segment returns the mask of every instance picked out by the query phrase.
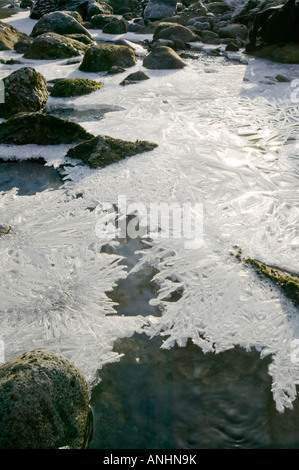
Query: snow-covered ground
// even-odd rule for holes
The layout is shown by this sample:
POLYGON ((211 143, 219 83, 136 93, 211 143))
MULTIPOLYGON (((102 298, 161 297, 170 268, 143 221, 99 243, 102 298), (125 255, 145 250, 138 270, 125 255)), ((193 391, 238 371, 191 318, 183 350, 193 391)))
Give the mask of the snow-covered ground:
MULTIPOLYGON (((32 196, 18 196, 16 189, 0 195, 0 221, 12 226, 10 234, 1 238, 0 248, 1 290, 0 335, 4 341, 6 358, 28 349, 48 348, 62 353, 78 365, 91 384, 102 364, 120 359, 112 350, 115 339, 143 331, 150 336, 163 334, 165 349, 177 343, 183 347, 189 337, 203 350, 218 353, 238 345, 246 349, 257 348, 263 356, 272 355, 272 363, 268 373, 272 376, 273 396, 279 411, 292 406, 299 377, 299 366, 295 357, 293 340, 299 338, 298 312, 290 301, 269 282, 260 280, 251 269, 238 262, 230 253, 236 245, 243 249, 243 254, 292 271, 298 271, 298 137, 299 121, 295 79, 299 79, 299 66, 273 63, 234 53, 235 60, 199 54, 198 60, 186 59, 188 66, 181 70, 145 70, 139 58, 136 66, 122 74, 112 75, 79 72, 77 64, 65 65, 66 61, 30 61, 13 52, 0 52, 0 59, 18 58, 23 64, 1 65, 0 79, 22 66, 33 66, 49 80, 58 77, 85 77, 102 81, 103 87, 90 95, 69 99, 49 98, 49 107, 73 107, 79 110, 113 109, 100 120, 84 120, 81 126, 95 135, 103 134, 127 140, 149 140, 159 144, 156 149, 102 169, 92 170, 81 166, 67 167, 65 187, 60 190, 43 192, 32 196), (143 263, 150 263, 160 271, 155 280, 161 288, 156 301, 163 307, 161 317, 111 315, 114 306, 106 295, 119 279, 127 275, 119 257, 103 253, 100 248, 108 242, 95 236, 100 211, 86 210, 104 202, 117 203, 120 195, 129 203, 142 203, 147 207, 152 203, 203 204, 203 243, 190 249, 183 238, 155 238, 134 270, 138 270, 143 263), (134 70, 144 70, 151 78, 138 84, 123 87, 118 84, 134 70), (176 302, 167 302, 167 296, 179 287, 183 288, 183 296, 176 302), (274 77, 279 74, 286 75, 292 82, 277 82, 274 77)), ((56 166, 65 161, 66 146, 20 146, 0 145, 1 158, 19 158, 44 157, 49 164, 56 166)), ((35 22, 29 19, 26 11, 4 21, 29 34, 35 22)), ((141 38, 132 34, 120 36, 135 40, 141 38)), ((103 37, 101 31, 93 31, 95 39, 103 37)))

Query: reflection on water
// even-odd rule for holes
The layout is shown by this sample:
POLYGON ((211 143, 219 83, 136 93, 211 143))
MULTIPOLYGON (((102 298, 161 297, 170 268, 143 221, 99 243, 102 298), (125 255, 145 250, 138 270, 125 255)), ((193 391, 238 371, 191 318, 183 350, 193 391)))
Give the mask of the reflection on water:
POLYGON ((27 195, 33 195, 41 191, 48 189, 56 189, 62 186, 63 182, 62 178, 59 174, 53 167, 44 166, 44 160, 40 159, 38 160, 12 161, 6 161, 0 160, 0 191, 8 191, 15 187, 20 188, 18 193, 20 196, 27 195))
POLYGON ((130 338, 118 340, 114 350, 125 354, 119 363, 107 365, 100 371, 101 382, 93 390, 91 400, 95 418, 94 434, 89 447, 93 449, 215 449, 294 448, 299 446, 298 424, 299 420, 299 407, 297 402, 293 411, 287 410, 281 415, 276 411, 271 390, 271 378, 268 373, 270 358, 261 360, 258 352, 254 350, 248 352, 237 348, 217 355, 204 353, 196 346, 190 343, 184 348, 175 347, 170 350, 159 349, 161 342, 160 338, 149 339, 146 335, 135 335, 130 338))

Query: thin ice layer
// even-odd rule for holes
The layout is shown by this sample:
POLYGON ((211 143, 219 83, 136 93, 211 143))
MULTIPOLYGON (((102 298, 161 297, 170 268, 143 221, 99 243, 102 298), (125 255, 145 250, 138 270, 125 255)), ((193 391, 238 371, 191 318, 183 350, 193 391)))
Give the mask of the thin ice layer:
MULTIPOLYGON (((12 353, 35 345, 54 348, 75 359, 88 377, 92 377, 104 362, 117 359, 112 350, 115 339, 142 330, 150 336, 161 334, 165 339, 163 347, 168 348, 176 343, 184 347, 188 338, 205 351, 220 352, 238 345, 246 349, 257 348, 263 357, 270 354, 273 359, 269 372, 273 379, 273 396, 279 411, 292 406, 299 377, 298 363, 293 360, 292 340, 299 338, 298 313, 290 301, 268 281, 264 281, 230 254, 235 244, 242 248, 244 254, 295 272, 298 265, 298 104, 292 102, 291 94, 294 90, 289 83, 275 83, 275 76, 281 72, 292 80, 299 77, 298 67, 270 63, 247 57, 248 64, 228 63, 223 57, 213 58, 201 55, 196 61, 188 60, 188 67, 181 71, 147 71, 151 79, 131 87, 119 87, 126 73, 115 76, 100 75, 104 87, 90 96, 56 102, 80 109, 104 105, 120 107, 120 111, 107 113, 101 121, 85 121, 81 124, 94 135, 105 134, 128 140, 144 139, 158 143, 158 148, 148 154, 137 155, 116 165, 93 171, 80 167, 67 168, 66 192, 45 193, 21 200, 16 194, 4 195, 1 200, 1 218, 13 227, 12 235, 2 238, 0 243, 2 279, 1 284, 2 312, 1 329, 12 353), (185 239, 155 238, 134 271, 147 262, 159 270, 156 280, 160 288, 156 301, 162 307, 162 317, 109 317, 113 307, 105 295, 118 279, 126 275, 115 259, 101 253, 100 248, 105 241, 97 238, 95 228, 102 214, 85 209, 104 202, 118 203, 120 196, 125 197, 128 205, 138 202, 147 207, 152 203, 203 204, 204 233, 202 246, 186 249, 185 239), (179 288, 182 295, 175 303, 166 301, 179 288)), ((75 65, 53 67, 53 62, 36 63, 36 68, 49 78, 62 74, 66 76, 81 76, 75 65)), ((132 70, 143 70, 140 59, 132 70)), ((63 159, 60 145, 57 149, 60 163, 63 159)), ((95 74, 83 74, 90 79, 95 74)), ((52 152, 48 162, 54 161, 52 152)))

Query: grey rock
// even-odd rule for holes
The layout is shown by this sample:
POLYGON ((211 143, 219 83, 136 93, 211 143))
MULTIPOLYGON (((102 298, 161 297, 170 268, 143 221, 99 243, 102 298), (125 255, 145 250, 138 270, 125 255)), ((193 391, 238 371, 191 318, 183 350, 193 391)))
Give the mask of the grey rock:
POLYGON ((84 34, 91 38, 92 37, 88 30, 75 19, 74 17, 67 13, 63 12, 52 12, 54 13, 45 14, 34 26, 30 35, 31 37, 36 37, 44 33, 51 32, 63 35, 66 34, 84 34))
POLYGON ((157 20, 173 16, 175 12, 176 8, 176 5, 177 1, 175 0, 150 0, 150 1, 146 7, 143 15, 145 20, 157 20))
POLYGON ((241 39, 246 39, 248 32, 248 30, 246 26, 241 24, 233 24, 220 28, 219 27, 218 33, 221 38, 235 38, 239 37, 241 39))
POLYGON ((130 84, 134 84, 139 82, 142 81, 150 79, 150 78, 145 72, 141 71, 136 71, 138 72, 135 72, 126 77, 120 84, 120 85, 125 86, 130 84))
POLYGON ((0 237, 5 235, 9 233, 11 229, 11 227, 7 225, 4 225, 0 223, 0 237))
POLYGON ((110 34, 122 34, 127 32, 127 24, 124 20, 120 18, 116 18, 105 25, 103 29, 103 33, 110 34))

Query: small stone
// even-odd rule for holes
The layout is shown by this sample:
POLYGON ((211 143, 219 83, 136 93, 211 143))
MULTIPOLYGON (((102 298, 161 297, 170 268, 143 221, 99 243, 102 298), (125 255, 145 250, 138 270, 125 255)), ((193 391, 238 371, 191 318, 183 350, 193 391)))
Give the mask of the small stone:
POLYGON ((279 82, 291 82, 291 80, 287 77, 283 75, 278 74, 278 75, 275 76, 276 81, 279 82))
POLYGON ((125 86, 131 84, 137 83, 140 81, 147 80, 151 78, 143 71, 139 71, 134 73, 133 73, 126 77, 120 84, 120 85, 125 86))
POLYGON ((0 223, 0 237, 5 235, 9 233, 11 229, 11 227, 7 225, 4 225, 0 223))

